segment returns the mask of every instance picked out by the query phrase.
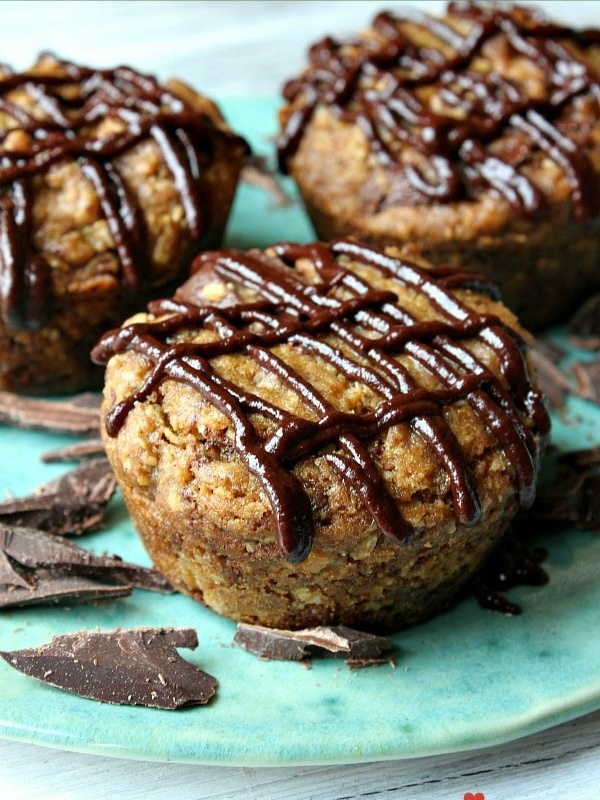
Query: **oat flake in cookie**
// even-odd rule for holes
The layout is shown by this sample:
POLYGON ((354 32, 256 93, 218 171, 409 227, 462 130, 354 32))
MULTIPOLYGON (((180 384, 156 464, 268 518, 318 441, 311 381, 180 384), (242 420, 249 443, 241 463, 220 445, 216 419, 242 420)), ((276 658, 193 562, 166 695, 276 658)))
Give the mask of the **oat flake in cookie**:
POLYGON ((17 75, 7 67, 0 67, 0 390, 48 392, 74 391, 101 382, 101 374, 91 363, 89 352, 101 333, 120 322, 151 297, 180 282, 192 256, 203 248, 219 246, 229 212, 247 145, 228 128, 214 103, 176 80, 161 86, 155 79, 124 66, 100 71, 43 55, 29 71, 17 75))
POLYGON ((194 263, 191 278, 169 299, 150 304, 149 313, 105 335, 94 350, 95 360, 107 364, 103 416, 105 445, 131 516, 157 568, 178 588, 226 617, 288 630, 333 624, 384 630, 413 624, 446 607, 499 540, 520 505, 528 505, 534 497, 540 449, 548 436, 549 421, 541 396, 530 381, 527 351, 529 338, 506 308, 485 293, 486 283, 466 271, 424 268, 349 239, 328 244, 277 244, 264 251, 221 250, 200 255, 194 263))
POLYGON ((283 88, 286 102, 280 113, 279 155, 281 167, 295 178, 320 239, 350 234, 377 246, 410 244, 433 263, 468 265, 490 276, 501 287, 503 300, 528 328, 537 328, 567 315, 600 284, 600 31, 576 31, 547 20, 540 10, 504 3, 450 2, 442 19, 407 6, 376 14, 369 29, 351 39, 324 38, 310 49, 307 68, 283 88))

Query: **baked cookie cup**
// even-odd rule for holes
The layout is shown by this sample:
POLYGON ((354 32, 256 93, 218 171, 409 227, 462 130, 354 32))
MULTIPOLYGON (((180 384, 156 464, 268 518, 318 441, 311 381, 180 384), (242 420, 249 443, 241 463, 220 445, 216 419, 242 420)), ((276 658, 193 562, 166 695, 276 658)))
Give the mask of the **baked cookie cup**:
POLYGON ((204 248, 220 245, 247 148, 245 142, 230 130, 214 103, 177 80, 165 85, 128 67, 103 70, 87 68, 45 55, 28 71, 18 74, 3 66, 0 74, 0 390, 59 393, 101 386, 102 372, 92 364, 89 353, 99 336, 159 294, 167 293, 185 277, 190 259, 204 248))
POLYGON ((310 49, 308 63, 300 75, 285 84, 278 147, 281 169, 293 176, 320 239, 351 235, 376 247, 410 245, 434 264, 467 265, 491 278, 500 288, 503 300, 528 329, 538 329, 566 317, 590 292, 600 290, 600 33, 596 30, 577 31, 548 20, 539 10, 510 4, 451 2, 442 18, 407 7, 377 14, 368 29, 351 39, 324 38, 310 49))
POLYGON ((99 341, 93 358, 107 365, 102 416, 106 448, 129 512, 157 568, 181 591, 231 619, 288 629, 338 623, 387 631, 415 624, 448 606, 495 548, 520 507, 534 498, 540 450, 548 436, 549 423, 543 399, 532 382, 527 354, 529 338, 483 280, 467 271, 429 268, 346 238, 327 244, 278 243, 263 251, 220 250, 203 254, 194 261, 192 277, 171 298, 158 302, 99 341))

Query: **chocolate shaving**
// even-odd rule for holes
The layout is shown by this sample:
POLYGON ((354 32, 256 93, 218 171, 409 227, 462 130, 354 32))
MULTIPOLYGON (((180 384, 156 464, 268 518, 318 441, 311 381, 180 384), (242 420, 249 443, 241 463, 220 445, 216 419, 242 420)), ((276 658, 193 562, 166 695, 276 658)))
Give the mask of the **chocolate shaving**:
POLYGON ((389 639, 343 626, 323 626, 295 631, 271 628, 243 623, 239 623, 233 640, 244 649, 264 660, 281 660, 302 661, 315 657, 331 657, 344 658, 352 667, 377 663, 390 663, 390 655, 393 645, 389 639))
POLYGON ((118 556, 98 556, 64 539, 62 534, 88 531, 99 527, 103 521, 106 507, 115 489, 116 481, 108 460, 104 458, 88 462, 39 487, 30 496, 0 503, 0 608, 58 602, 85 602, 96 599, 127 596, 133 587, 162 592, 173 592, 172 586, 155 570, 125 562, 118 556))
POLYGON ((582 530, 600 530, 600 475, 586 472, 564 475, 560 482, 549 487, 539 494, 538 499, 529 513, 527 518, 543 521, 565 524, 569 523, 582 530))
POLYGON ((80 462, 94 458, 102 458, 105 454, 104 442, 100 439, 91 439, 45 452, 40 459, 45 463, 80 462))
POLYGON ((596 339, 600 338, 600 294, 595 294, 590 297, 582 304, 571 318, 570 323, 570 328, 573 334, 578 337, 596 339))
POLYGON ((577 361, 572 364, 570 369, 577 383, 576 389, 576 393, 583 398, 590 400, 596 403, 600 403, 600 359, 595 359, 591 361, 577 361))
POLYGON ((99 435, 100 423, 100 408, 101 398, 99 394, 91 393, 84 393, 67 400, 56 401, 25 397, 9 392, 1 391, 0 396, 0 423, 22 428, 41 430, 56 433, 70 433, 80 435, 99 435))
POLYGON ((34 648, 0 653, 6 662, 24 674, 82 697, 113 704, 145 706, 166 709, 174 709, 207 703, 215 694, 218 680, 180 657, 176 648, 195 649, 199 643, 195 630, 188 628, 135 628, 110 631, 82 631, 53 637, 50 643, 34 648))
MULTIPOLYGON (((538 338, 530 352, 530 357, 536 373, 536 383, 546 397, 551 408, 558 409, 563 407, 568 394, 573 394, 596 403, 600 403, 600 358, 590 358, 574 360, 569 366, 562 366, 561 362, 567 354, 565 350, 546 338, 538 338)), ((570 337, 571 344, 581 349, 596 350, 600 345, 600 336, 577 335, 570 337)), ((588 329, 581 324, 580 329, 584 331, 588 329)), ((600 294, 597 300, 600 304, 600 294)))
POLYGON ((29 589, 36 585, 34 576, 19 568, 17 564, 5 554, 4 550, 0 550, 0 586, 12 587, 17 586, 22 588, 29 589))
POLYGON ((173 592, 172 587, 156 570, 125 562, 118 556, 98 556, 78 546, 62 537, 23 527, 9 527, 0 525, 0 550, 13 561, 21 566, 33 570, 43 567, 52 569, 55 574, 74 574, 84 577, 96 578, 133 587, 165 593, 173 592))
POLYGON ((524 523, 534 521, 557 525, 572 525, 581 530, 600 530, 600 473, 596 472, 600 464, 600 447, 597 446, 558 454, 555 459, 553 476, 548 482, 540 486, 535 502, 529 510, 520 515, 519 519, 524 523))
POLYGON ((570 335, 569 338, 571 344, 575 347, 579 349, 593 351, 600 349, 600 337, 585 337, 570 335))
POLYGON ((274 202, 272 207, 279 208, 283 208, 292 205, 294 201, 286 193, 273 170, 268 167, 264 158, 256 155, 251 155, 246 157, 241 175, 241 180, 264 191, 272 197, 274 202))
POLYGON ((596 466, 600 466, 600 445, 561 453, 557 459, 558 463, 574 469, 582 469, 596 466))
POLYGON ((128 586, 103 584, 93 579, 67 573, 58 573, 52 569, 41 568, 30 573, 35 582, 32 586, 0 585, 0 608, 4 609, 35 605, 85 603, 99 600, 114 599, 129 596, 133 590, 128 586))
POLYGON ((8 500, 0 503, 0 523, 19 526, 32 527, 57 534, 79 534, 100 528, 104 521, 107 506, 116 488, 116 480, 107 458, 99 458, 79 466, 56 479, 39 486, 29 496, 8 500))
POLYGON ((75 574, 80 576, 96 578, 137 588, 166 593, 173 592, 172 586, 156 570, 123 561, 119 556, 98 556, 61 537, 30 528, 0 526, 0 550, 13 561, 30 570, 36 570, 42 567, 52 569, 55 574, 75 574))
POLYGON ((558 361, 564 356, 564 352, 550 343, 539 339, 529 353, 536 372, 536 383, 546 397, 551 408, 558 408, 562 407, 571 388, 568 378, 558 365, 558 361))
MULTIPOLYGON (((600 349, 600 294, 595 294, 582 304, 570 320, 571 343, 578 348, 593 351, 600 349)), ((600 403, 600 358, 577 360, 572 363, 569 369, 571 375, 575 380, 576 384, 572 391, 581 397, 596 403, 600 403)))

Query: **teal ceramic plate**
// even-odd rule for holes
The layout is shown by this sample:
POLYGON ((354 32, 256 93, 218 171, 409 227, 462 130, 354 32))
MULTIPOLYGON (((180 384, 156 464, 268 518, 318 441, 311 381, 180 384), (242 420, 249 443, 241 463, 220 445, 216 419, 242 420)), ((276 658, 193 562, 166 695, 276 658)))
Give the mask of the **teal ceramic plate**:
MULTIPOLYGON (((218 695, 209 705, 176 712, 105 705, 79 698, 32 680, 0 662, 0 736, 91 753, 133 758, 229 765, 325 764, 411 757, 463 750, 508 741, 600 708, 600 535, 571 531, 539 537, 550 553, 546 566, 551 578, 547 587, 515 589, 509 597, 522 605, 523 615, 511 618, 483 610, 469 598, 446 614, 394 637, 397 648, 396 666, 385 665, 350 671, 343 661, 317 660, 309 670, 299 664, 261 661, 232 644, 235 625, 181 596, 163 596, 136 590, 131 597, 103 605, 26 609, 0 613, 0 650, 17 649, 47 642, 52 635, 83 629, 160 625, 195 627, 199 633, 200 647, 180 654, 219 679, 218 695)), ((240 192, 228 236, 229 243, 246 247, 280 239, 307 240, 313 234, 298 205, 276 208, 272 197, 253 185, 245 185, 240 192)), ((65 437, 0 428, 0 493, 23 494, 67 468, 40 462, 40 453, 70 441, 65 437)), ((117 495, 110 507, 107 529, 78 541, 96 552, 117 553, 128 560, 149 563, 117 495)), ((582 401, 572 400, 566 412, 555 418, 554 441, 565 450, 600 443, 600 410, 582 401)), ((269 152, 276 105, 270 101, 235 101, 224 106, 238 130, 245 131, 257 151, 269 152)))

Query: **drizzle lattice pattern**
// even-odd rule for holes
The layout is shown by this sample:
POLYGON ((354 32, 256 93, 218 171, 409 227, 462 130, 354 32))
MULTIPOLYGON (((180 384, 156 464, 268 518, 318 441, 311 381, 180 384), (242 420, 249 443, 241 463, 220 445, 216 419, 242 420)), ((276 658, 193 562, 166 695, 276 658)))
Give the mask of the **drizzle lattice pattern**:
POLYGON ((471 284, 473 275, 441 270, 434 274, 351 241, 341 240, 329 245, 276 244, 272 250, 284 264, 274 265, 272 257, 228 251, 204 254, 197 261, 198 269, 212 268, 221 279, 255 291, 259 299, 252 303, 201 307, 172 300, 153 303, 152 311, 170 316, 155 322, 134 324, 106 336, 96 349, 94 358, 104 363, 114 353, 130 349, 140 353, 154 365, 140 390, 113 408, 106 419, 109 435, 116 435, 136 402, 143 402, 166 377, 189 384, 229 418, 234 429, 238 454, 263 484, 277 518, 281 546, 288 559, 299 560, 307 555, 313 538, 310 502, 291 468, 300 460, 320 453, 360 496, 382 530, 390 536, 406 541, 413 532, 402 518, 369 451, 368 443, 390 427, 405 421, 429 444, 450 479, 455 517, 464 524, 475 524, 482 515, 477 492, 459 442, 444 418, 444 407, 466 400, 496 437, 512 465, 523 504, 532 501, 538 465, 536 435, 545 436, 549 425, 540 396, 530 385, 521 339, 495 316, 478 314, 457 300, 450 287, 471 284), (351 381, 361 382, 381 397, 377 407, 357 415, 340 411, 272 349, 283 342, 332 364, 351 381), (211 360, 224 353, 245 353, 299 395, 311 412, 311 419, 301 418, 236 385, 232 377, 222 377, 211 367, 211 360), (363 264, 425 297, 434 311, 429 319, 419 320, 397 302, 395 293, 376 289, 347 266, 351 262, 363 264), (463 344, 476 337, 495 353, 501 364, 501 376, 495 374, 463 344), (397 357, 405 353, 436 379, 437 389, 423 388, 397 357), (212 330, 219 338, 208 343, 175 342, 176 333, 198 326, 212 330), (320 275, 318 284, 306 285, 290 267, 308 257, 320 275), (276 423, 273 434, 262 440, 251 421, 251 414, 262 414, 276 423), (533 429, 523 420, 532 415, 533 429))

